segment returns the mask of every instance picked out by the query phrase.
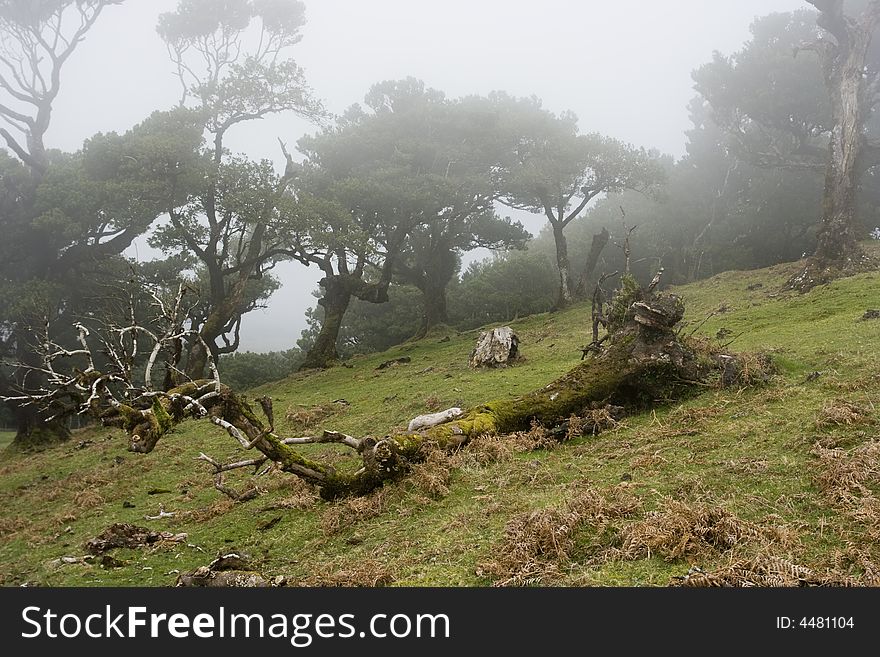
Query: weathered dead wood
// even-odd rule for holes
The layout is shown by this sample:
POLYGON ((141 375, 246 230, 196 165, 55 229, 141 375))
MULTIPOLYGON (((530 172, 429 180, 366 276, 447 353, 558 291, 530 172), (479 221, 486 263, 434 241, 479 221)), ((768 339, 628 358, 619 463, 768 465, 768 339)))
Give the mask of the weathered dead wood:
POLYGON ((474 368, 481 367, 494 367, 505 366, 508 362, 517 358, 519 347, 519 338, 508 325, 481 332, 474 348, 469 358, 469 365, 474 368))
POLYGON ((601 231, 593 235, 591 243, 590 251, 587 258, 585 267, 582 273, 577 286, 576 291, 577 296, 581 297, 585 297, 587 293, 587 285, 590 278, 598 265, 601 254, 610 239, 610 234, 606 227, 602 227, 601 231))
POLYGON ((420 415, 411 420, 408 425, 407 430, 411 432, 422 430, 453 420, 461 416, 463 413, 462 408, 455 407, 439 412, 430 414, 420 415))
POLYGON ((261 588, 277 586, 283 586, 286 582, 285 578, 280 576, 270 580, 258 571, 254 570, 249 556, 234 552, 220 555, 206 566, 201 566, 190 572, 180 574, 174 586, 181 587, 220 587, 261 588))
POLYGON ((188 538, 186 533, 175 534, 170 532, 157 532, 141 527, 125 523, 117 523, 110 526, 96 537, 88 541, 85 545, 86 551, 94 555, 99 555, 112 549, 121 548, 135 549, 156 544, 160 542, 183 542, 188 538))

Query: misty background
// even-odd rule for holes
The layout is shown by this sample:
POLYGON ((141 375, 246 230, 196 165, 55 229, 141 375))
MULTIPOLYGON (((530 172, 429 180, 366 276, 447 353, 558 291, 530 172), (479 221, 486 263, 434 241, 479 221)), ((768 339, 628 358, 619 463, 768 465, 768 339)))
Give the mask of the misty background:
MULTIPOLYGON (((723 2, 686 0, 652 3, 641 0, 595 1, 549 0, 539 4, 515 0, 447 0, 443 2, 395 0, 306 0, 307 23, 292 56, 305 70, 307 81, 331 113, 338 114, 361 99, 373 83, 412 76, 452 97, 503 90, 514 96, 538 96, 550 112, 574 111, 584 132, 594 131, 679 158, 684 152, 688 102, 695 94, 690 72, 711 59, 713 51, 731 53, 749 39, 749 26, 755 16, 804 8, 802 0, 742 0, 723 2)), ((175 10, 177 0, 140 0, 109 8, 68 63, 46 145, 72 152, 96 132, 125 131, 158 108, 171 108, 179 99, 179 83, 155 27, 159 14, 175 10)), ((306 324, 304 312, 316 303, 312 294, 321 275, 318 270, 287 261, 273 271, 283 283, 266 308, 244 316, 241 350, 264 351, 290 349, 306 324)), ((279 137, 292 149, 300 137, 319 128, 288 113, 239 127, 228 135, 230 148, 256 159, 269 158, 283 169, 279 137)), ((535 235, 544 226, 545 218, 503 208, 501 214, 515 216, 535 235)), ((125 254, 143 261, 157 256, 142 237, 125 254)), ((489 253, 479 249, 465 255, 465 264, 489 253)))

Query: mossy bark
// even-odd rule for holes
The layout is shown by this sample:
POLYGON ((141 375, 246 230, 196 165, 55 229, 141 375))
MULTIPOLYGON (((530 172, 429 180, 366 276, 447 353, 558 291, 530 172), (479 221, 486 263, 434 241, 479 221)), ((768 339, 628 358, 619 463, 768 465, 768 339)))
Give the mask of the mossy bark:
MULTIPOLYGON (((428 441, 442 448, 457 447, 480 435, 490 433, 508 433, 530 429, 533 423, 549 426, 558 425, 572 416, 609 405, 618 406, 631 411, 645 408, 658 401, 680 399, 694 390, 696 384, 705 378, 715 365, 710 358, 703 358, 677 339, 669 326, 647 326, 635 320, 631 311, 625 328, 616 334, 609 348, 599 356, 583 362, 561 377, 544 387, 514 398, 497 400, 472 408, 460 419, 431 428, 416 435, 393 436, 394 441, 406 440, 407 452, 412 451, 414 442, 428 441)), ((674 313, 680 320, 680 313, 677 308, 674 313)))
POLYGON ((643 409, 659 401, 682 399, 723 362, 695 352, 679 340, 671 329, 683 316, 683 304, 672 296, 634 302, 626 313, 622 328, 613 335, 608 349, 544 387, 512 399, 497 400, 476 406, 454 421, 417 432, 400 432, 380 438, 357 439, 327 432, 323 437, 290 442, 341 442, 358 452, 362 465, 356 472, 337 472, 332 466, 307 458, 269 429, 246 401, 226 387, 209 380, 191 382, 154 398, 150 408, 115 407, 113 416, 104 421, 122 426, 129 434, 132 452, 151 452, 159 440, 187 416, 198 416, 202 407, 213 421, 284 470, 318 486, 324 499, 365 494, 406 474, 413 463, 423 460, 428 449, 454 450, 483 434, 516 432, 529 429, 533 423, 555 427, 574 415, 611 405, 630 410, 643 409), (192 400, 199 400, 196 413, 192 400))
POLYGON ((300 370, 317 369, 327 368, 340 358, 337 349, 337 342, 345 314, 352 299, 352 294, 342 286, 327 282, 325 286, 325 294, 318 302, 323 309, 323 317, 320 330, 313 345, 308 351, 300 370))

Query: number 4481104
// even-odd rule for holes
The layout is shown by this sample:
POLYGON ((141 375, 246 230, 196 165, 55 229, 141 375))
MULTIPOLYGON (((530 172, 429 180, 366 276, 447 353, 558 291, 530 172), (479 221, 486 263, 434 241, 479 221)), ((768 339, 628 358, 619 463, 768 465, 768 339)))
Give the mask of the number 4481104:
POLYGON ((813 629, 839 629, 854 628, 854 623, 853 617, 842 617, 820 616, 795 618, 782 616, 777 618, 777 628, 782 629, 794 628, 813 629))

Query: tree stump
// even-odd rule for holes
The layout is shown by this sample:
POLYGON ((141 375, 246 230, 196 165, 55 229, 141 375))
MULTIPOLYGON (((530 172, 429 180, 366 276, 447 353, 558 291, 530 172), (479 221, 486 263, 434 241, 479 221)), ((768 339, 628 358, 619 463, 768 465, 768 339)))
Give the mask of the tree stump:
POLYGON ((504 326, 481 332, 474 349, 469 357, 469 365, 474 368, 481 367, 495 367, 504 366, 510 361, 517 357, 518 351, 519 339, 509 326, 504 326))

